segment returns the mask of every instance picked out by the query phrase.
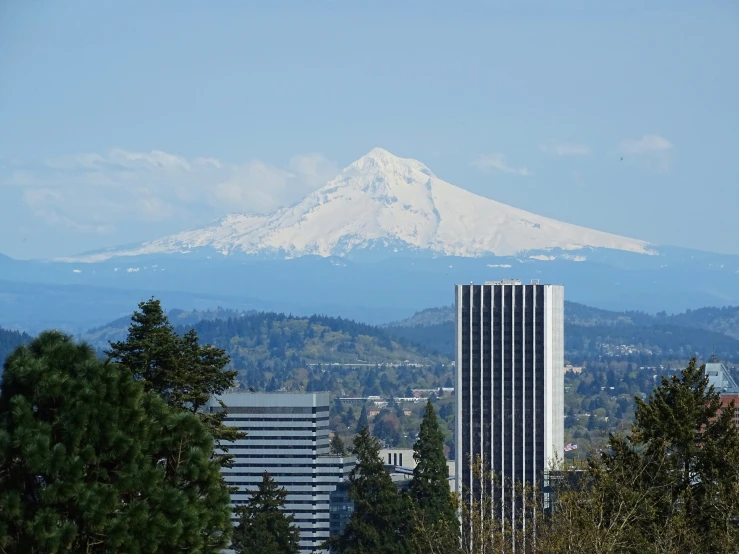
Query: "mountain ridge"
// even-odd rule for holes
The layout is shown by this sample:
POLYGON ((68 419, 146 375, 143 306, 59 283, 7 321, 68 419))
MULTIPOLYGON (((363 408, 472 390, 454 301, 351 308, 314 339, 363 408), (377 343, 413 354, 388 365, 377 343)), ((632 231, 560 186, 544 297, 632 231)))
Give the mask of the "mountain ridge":
MULTIPOLYGON (((239 254, 290 258, 308 255, 350 257, 363 252, 381 251, 390 255, 401 253, 424 253, 434 256, 458 256, 465 257, 506 256, 557 250, 576 253, 588 248, 610 249, 643 254, 657 253, 647 242, 586 228, 537 215, 478 195, 440 179, 420 161, 398 157, 381 148, 376 148, 345 168, 339 175, 291 206, 281 208, 268 215, 226 214, 203 227, 188 230, 132 247, 111 248, 63 259, 59 261, 97 262, 116 257, 158 254, 188 254, 203 250, 225 256, 239 254)), ((569 256, 575 261, 582 261, 584 256, 569 256)))

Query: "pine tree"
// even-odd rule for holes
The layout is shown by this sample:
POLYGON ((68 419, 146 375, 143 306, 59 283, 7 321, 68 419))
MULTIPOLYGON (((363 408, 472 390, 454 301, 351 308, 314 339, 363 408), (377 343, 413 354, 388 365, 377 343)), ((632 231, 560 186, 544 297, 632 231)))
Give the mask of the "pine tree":
MULTIPOLYGON (((174 330, 162 308, 159 300, 153 298, 138 305, 139 311, 134 312, 126 340, 110 343, 110 348, 106 353, 112 361, 119 363, 128 368, 143 385, 146 391, 159 395, 171 406, 197 414, 211 431, 218 449, 227 452, 228 448, 223 443, 246 437, 239 429, 224 425, 225 414, 223 410, 213 413, 204 408, 212 397, 221 393, 232 386, 237 372, 232 370, 224 370, 230 360, 223 350, 210 345, 200 345, 197 332, 193 328, 180 337, 174 330)), ((218 456, 223 465, 230 465, 233 456, 218 456)))
POLYGON ((457 534, 458 522, 454 500, 449 488, 448 475, 448 469, 444 452, 444 435, 438 424, 436 415, 432 404, 429 400, 420 427, 418 439, 414 446, 414 458, 416 462, 410 487, 410 495, 413 501, 417 517, 424 521, 426 525, 434 525, 452 535, 457 534))
POLYGON ((727 554, 739 551, 739 467, 739 434, 734 423, 734 404, 722 409, 719 393, 710 389, 702 367, 693 358, 686 369, 668 379, 664 377, 645 401, 636 398, 635 420, 630 436, 614 435, 610 437, 608 450, 598 457, 590 458, 576 485, 562 484, 557 492, 557 500, 553 516, 540 531, 539 544, 547 553, 638 552, 708 554, 727 554))
POLYGON ((362 408, 359 419, 357 423, 356 430, 357 435, 365 428, 369 428, 369 422, 367 409, 365 404, 362 408))
POLYGON ((212 460, 213 441, 205 426, 194 415, 168 407, 160 398, 146 393, 130 372, 114 364, 101 362, 89 346, 75 344, 71 337, 55 332, 44 332, 27 346, 18 348, 6 361, 0 396, 0 551, 32 554, 66 552, 102 553, 117 552, 186 552, 206 554, 219 552, 227 545, 231 528, 228 491, 221 481, 219 465, 212 460))
POLYGON ((346 451, 344 442, 338 434, 334 434, 331 440, 330 445, 331 452, 336 455, 340 455, 342 456, 346 454, 346 451))
POLYGON ((239 519, 239 526, 234 530, 232 547, 238 554, 297 554, 299 550, 299 530, 293 524, 294 516, 286 514, 282 511, 287 493, 284 488, 279 487, 266 471, 257 490, 252 492, 252 496, 245 505, 238 507, 237 512, 239 519))
POLYGON ((338 537, 332 537, 331 544, 332 550, 340 554, 402 554, 410 552, 409 523, 408 519, 409 506, 404 495, 400 494, 390 476, 385 470, 379 455, 380 445, 365 426, 354 439, 354 453, 357 459, 357 463, 350 476, 350 496, 354 503, 354 512, 342 535, 338 537))
POLYGON ((704 365, 698 368, 694 357, 685 369, 670 378, 662 377, 661 383, 649 396, 646 402, 638 398, 632 435, 630 441, 637 450, 644 450, 647 456, 657 456, 661 463, 652 470, 652 482, 671 488, 672 503, 682 502, 685 507, 687 518, 695 527, 696 533, 703 538, 703 547, 709 552, 730 552, 739 547, 739 530, 734 524, 739 515, 739 466, 736 462, 739 458, 739 433, 734 423, 734 403, 725 410, 721 409, 720 393, 709 387, 704 365))

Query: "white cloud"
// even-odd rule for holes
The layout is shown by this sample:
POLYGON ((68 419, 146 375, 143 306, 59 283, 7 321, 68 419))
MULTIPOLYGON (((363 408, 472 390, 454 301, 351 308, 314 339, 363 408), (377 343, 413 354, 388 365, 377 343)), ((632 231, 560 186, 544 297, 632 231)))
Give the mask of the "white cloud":
POLYGON ((658 135, 649 134, 644 136, 639 139, 627 139, 622 141, 620 149, 623 154, 640 155, 666 151, 672 149, 673 145, 665 138, 658 135))
POLYGON ((638 139, 626 139, 622 141, 619 147, 620 153, 625 157, 639 158, 647 168, 662 172, 668 170, 671 163, 671 152, 673 148, 673 144, 667 139, 659 135, 653 134, 647 134, 638 139))
POLYGON ((589 146, 582 144, 564 142, 560 143, 552 142, 540 145, 540 150, 545 153, 560 156, 577 156, 588 155, 590 152, 589 146))
POLYGON ((217 215, 224 212, 264 213, 297 201, 338 173, 338 167, 320 154, 299 155, 290 159, 286 167, 277 167, 258 160, 237 164, 230 164, 211 157, 186 157, 161 151, 137 152, 114 148, 106 153, 83 153, 26 165, 0 176, 0 184, 24 188, 23 201, 36 215, 51 224, 62 226, 81 232, 110 232, 117 227, 138 221, 153 222, 176 218, 186 219, 194 214, 217 215))
POLYGON ((514 175, 521 176, 530 176, 534 174, 527 167, 514 167, 508 164, 505 157, 502 153, 495 153, 481 156, 472 164, 480 169, 486 171, 491 170, 495 170, 514 175))

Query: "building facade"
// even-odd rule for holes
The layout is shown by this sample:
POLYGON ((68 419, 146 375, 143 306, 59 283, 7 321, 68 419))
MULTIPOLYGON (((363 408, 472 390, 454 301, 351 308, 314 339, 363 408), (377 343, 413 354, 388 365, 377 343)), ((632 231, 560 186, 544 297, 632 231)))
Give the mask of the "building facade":
POLYGON ((714 391, 720 393, 722 410, 729 409, 734 401, 734 411, 733 420, 736 426, 739 427, 739 387, 733 378, 728 368, 713 354, 705 365, 705 374, 708 380, 708 385, 714 387, 714 391))
MULTIPOLYGON (((456 285, 455 290, 456 322, 456 388, 457 409, 455 441, 456 447, 456 488, 467 502, 480 492, 472 467, 477 457, 503 483, 525 483, 543 490, 545 473, 554 459, 563 457, 564 426, 563 389, 564 367, 564 291, 561 285, 522 284, 518 281, 503 281, 474 285, 456 285)), ((511 517, 515 517, 517 499, 511 486, 499 486, 491 490, 495 502, 511 517)))
POLYGON ((234 507, 246 502, 262 480, 263 473, 267 471, 279 485, 286 489, 285 511, 294 514, 296 526, 300 529, 300 552, 309 553, 320 551, 320 547, 330 536, 331 496, 339 484, 347 480, 355 462, 353 457, 329 455, 329 396, 327 392, 305 394, 233 392, 224 394, 211 402, 210 411, 226 410, 225 424, 246 431, 247 438, 228 444, 229 453, 235 455, 233 467, 221 469, 229 486, 238 487, 238 491, 232 493, 231 498, 234 507), (227 406, 223 409, 217 400, 221 400, 227 406))
MULTIPOLYGON (((406 448, 385 448, 380 450, 380 457, 383 461, 386 467, 390 466, 403 467, 414 471, 417 463, 414 457, 414 450, 406 448)), ((446 460, 449 477, 450 492, 456 492, 456 481, 455 460, 446 460)))

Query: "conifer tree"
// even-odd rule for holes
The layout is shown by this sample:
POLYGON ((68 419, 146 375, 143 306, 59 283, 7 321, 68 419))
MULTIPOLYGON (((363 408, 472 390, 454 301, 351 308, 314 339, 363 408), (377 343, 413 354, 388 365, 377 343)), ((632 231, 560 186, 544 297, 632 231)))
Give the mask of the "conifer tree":
POLYGON ((330 445, 331 452, 336 455, 345 455, 346 451, 344 442, 338 434, 334 434, 331 440, 330 445))
POLYGON ((557 500, 553 515, 541 532, 538 543, 547 553, 634 552, 709 554, 727 554, 739 551, 739 446, 739 433, 734 423, 734 404, 721 408, 720 394, 709 386, 702 367, 693 358, 687 367, 678 374, 662 380, 645 401, 636 398, 635 420, 630 436, 614 435, 610 437, 608 450, 598 457, 590 458, 576 486, 564 483, 557 492, 557 500))
POLYGON ((662 485, 670 489, 672 503, 683 502, 687 518, 695 528, 697 535, 702 537, 702 546, 708 552, 729 552, 739 547, 739 529, 735 524, 739 515, 739 433, 734 422, 734 403, 722 411, 720 393, 709 387, 704 365, 698 368, 694 357, 685 369, 670 378, 662 377, 661 383, 649 396, 646 402, 637 397, 634 426, 630 441, 637 450, 644 450, 647 456, 657 456, 661 463, 650 472, 652 483, 662 485))
POLYGON ((350 487, 349 494, 354 503, 354 512, 341 537, 333 537, 330 542, 332 550, 340 554, 402 554, 410 552, 409 521, 408 522, 409 506, 405 496, 399 493, 389 474, 385 470, 379 455, 380 446, 378 440, 370 434, 366 425, 354 439, 354 453, 357 459, 357 463, 350 476, 350 487))
MULTIPOLYGON (((224 369, 230 361, 224 350, 208 345, 200 345, 197 332, 193 328, 180 337, 174 330, 162 308, 159 300, 153 298, 138 305, 139 311, 134 312, 126 340, 110 343, 110 348, 106 353, 110 359, 128 368, 143 385, 146 391, 159 395, 171 406, 197 414, 209 429, 219 449, 227 453, 228 449, 222 441, 232 441, 246 436, 237 429, 224 425, 225 411, 211 413, 204 409, 211 398, 232 386, 237 372, 224 369)), ((224 465, 230 465, 232 457, 227 455, 218 457, 224 465)))
POLYGON ((287 493, 284 488, 279 487, 266 471, 257 490, 252 492, 252 496, 245 505, 239 507, 237 511, 239 518, 239 526, 234 530, 232 547, 238 554, 298 554, 300 537, 298 528, 293 525, 294 516, 286 514, 282 511, 287 493))
POLYGON ((449 534, 457 534, 458 522, 454 500, 449 488, 448 469, 444 452, 444 435, 438 424, 436 415, 432 402, 428 401, 420 429, 418 439, 414 445, 414 458, 416 462, 410 487, 410 495, 413 501, 416 512, 416 517, 424 521, 426 526, 433 525, 449 534))
POLYGON ((0 396, 0 551, 35 554, 65 552, 103 553, 116 552, 185 552, 208 554, 219 552, 227 545, 231 528, 228 492, 221 479, 219 465, 212 460, 213 440, 204 425, 194 415, 168 407, 159 397, 145 393, 142 387, 124 367, 98 360, 90 346, 74 344, 72 338, 57 332, 44 332, 27 346, 18 348, 6 361, 0 396))
POLYGON ((365 404, 362 408, 357 424, 356 429, 356 433, 358 434, 365 428, 369 428, 369 422, 367 409, 365 404))

